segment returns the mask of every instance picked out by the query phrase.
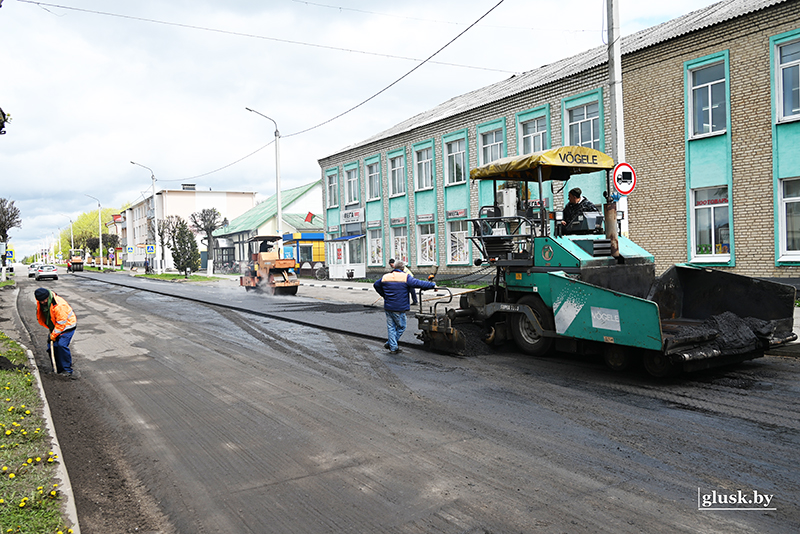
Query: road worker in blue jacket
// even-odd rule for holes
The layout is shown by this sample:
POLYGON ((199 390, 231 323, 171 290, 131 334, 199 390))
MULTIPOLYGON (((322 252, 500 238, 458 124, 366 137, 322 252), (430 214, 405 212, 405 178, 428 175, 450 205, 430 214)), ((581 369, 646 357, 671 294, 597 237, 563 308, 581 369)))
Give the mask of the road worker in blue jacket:
POLYGON ((435 289, 435 283, 430 281, 423 281, 403 272, 405 265, 404 261, 396 260, 393 266, 393 270, 374 283, 374 288, 384 300, 384 308, 387 320, 388 340, 386 347, 394 354, 401 352, 398 342, 406 328, 406 312, 410 309, 409 300, 410 294, 415 288, 426 289, 435 289))

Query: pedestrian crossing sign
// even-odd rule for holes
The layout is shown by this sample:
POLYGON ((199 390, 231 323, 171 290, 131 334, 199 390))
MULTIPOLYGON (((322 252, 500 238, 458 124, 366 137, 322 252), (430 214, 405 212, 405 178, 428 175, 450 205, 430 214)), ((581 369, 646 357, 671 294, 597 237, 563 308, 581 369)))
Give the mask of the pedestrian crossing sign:
POLYGON ((155 254, 155 245, 153 244, 147 244, 146 247, 146 254, 155 254))

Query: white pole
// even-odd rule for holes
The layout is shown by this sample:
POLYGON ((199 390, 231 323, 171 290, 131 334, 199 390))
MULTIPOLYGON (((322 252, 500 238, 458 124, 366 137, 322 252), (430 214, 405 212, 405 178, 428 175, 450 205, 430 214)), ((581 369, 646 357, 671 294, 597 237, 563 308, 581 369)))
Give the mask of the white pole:
MULTIPOLYGON (((612 156, 616 163, 626 162, 624 123, 623 93, 621 63, 619 12, 618 3, 614 0, 607 0, 608 37, 608 65, 610 81, 611 125, 611 135, 613 142, 613 149, 612 156)), ((628 236, 628 222, 627 197, 623 195, 618 204, 618 210, 622 212, 624 217, 622 221, 621 229, 624 236, 628 236)))
MULTIPOLYGON (((282 236, 282 210, 281 195, 280 172, 280 150, 279 146, 280 140, 280 135, 278 126, 275 120, 255 110, 245 107, 246 110, 253 112, 273 122, 275 126, 275 131, 276 167, 276 200, 277 204, 276 223, 276 233, 280 236, 282 236)), ((278 244, 279 250, 283 245, 279 242, 278 244)))
POLYGON ((87 194, 84 195, 87 196, 97 201, 98 205, 98 219, 99 241, 99 248, 100 264, 102 268, 103 263, 102 258, 103 258, 102 237, 102 231, 101 212, 102 210, 100 202, 97 198, 87 194))

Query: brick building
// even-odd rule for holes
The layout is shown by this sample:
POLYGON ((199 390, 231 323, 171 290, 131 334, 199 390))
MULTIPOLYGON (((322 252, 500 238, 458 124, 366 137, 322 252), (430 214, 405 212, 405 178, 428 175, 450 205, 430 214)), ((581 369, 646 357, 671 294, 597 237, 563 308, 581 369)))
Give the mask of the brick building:
MULTIPOLYGON (((657 273, 675 263, 692 262, 748 275, 775 278, 796 278, 800 270, 800 151, 795 150, 800 133, 800 1, 727 0, 622 39, 622 59, 626 160, 637 170, 637 189, 628 197, 627 228, 632 239, 655 255, 657 273)), ((583 145, 611 153, 607 51, 600 47, 454 98, 370 138, 319 160, 324 186, 325 226, 329 261, 361 266, 369 275, 385 271, 390 257, 405 258, 414 269, 439 264, 441 274, 454 276, 475 270, 466 219, 476 217, 480 206, 496 203, 489 184, 470 184, 469 170, 498 158, 565 145, 583 145)), ((602 204, 607 177, 603 173, 580 176, 545 192, 543 202, 557 209, 564 205, 564 192, 577 185, 594 204, 602 204)))

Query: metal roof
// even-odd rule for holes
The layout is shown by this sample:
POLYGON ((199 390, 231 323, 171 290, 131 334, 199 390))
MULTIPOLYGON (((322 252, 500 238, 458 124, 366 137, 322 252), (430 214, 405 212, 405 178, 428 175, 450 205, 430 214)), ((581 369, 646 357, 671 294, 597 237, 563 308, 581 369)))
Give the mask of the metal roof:
MULTIPOLYGON (((514 95, 576 74, 603 64, 607 63, 607 46, 600 46, 542 67, 516 75, 499 82, 453 98, 427 111, 423 112, 371 137, 342 149, 322 159, 407 132, 412 130, 514 95)), ((720 23, 791 0, 725 0, 622 38, 621 49, 622 54, 629 54, 643 49, 720 23)))
MULTIPOLYGON (((212 232, 215 237, 223 236, 255 230, 260 227, 264 223, 277 215, 277 199, 275 194, 236 218, 234 218, 228 225, 212 232)), ((320 184, 322 180, 318 180, 309 184, 295 188, 281 191, 281 199, 282 209, 284 210, 316 186, 320 184)))

